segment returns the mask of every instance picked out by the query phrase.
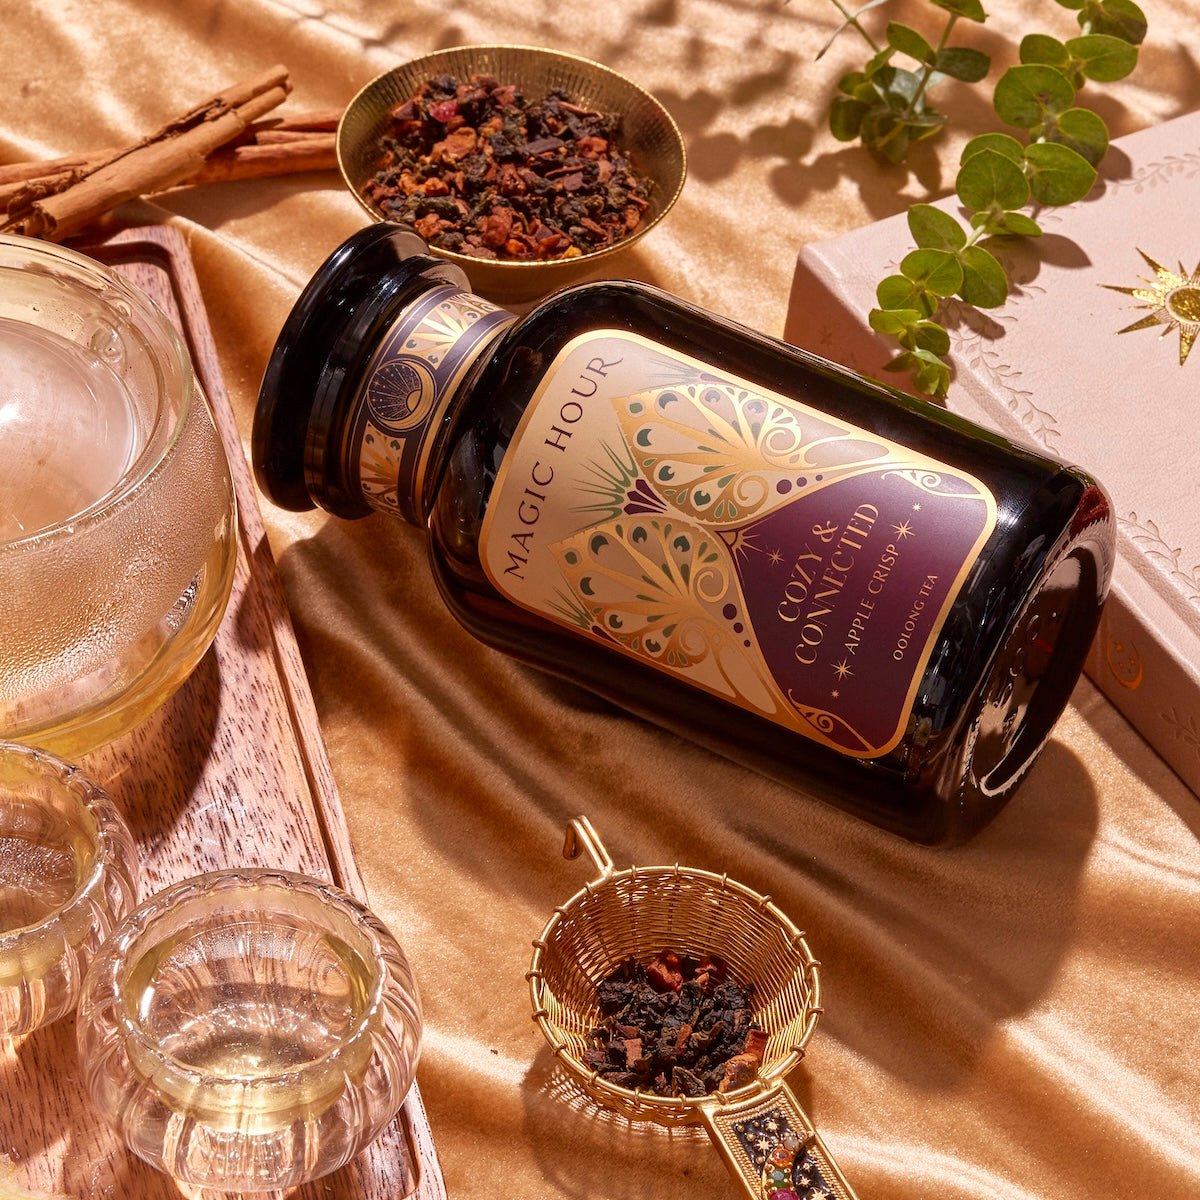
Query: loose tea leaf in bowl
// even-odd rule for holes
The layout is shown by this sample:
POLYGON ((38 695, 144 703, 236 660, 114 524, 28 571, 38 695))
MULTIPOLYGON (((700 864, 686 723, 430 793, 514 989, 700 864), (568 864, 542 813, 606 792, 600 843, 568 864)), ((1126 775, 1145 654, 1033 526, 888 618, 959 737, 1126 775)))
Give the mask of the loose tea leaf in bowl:
POLYGON ((411 96, 390 108, 390 123, 377 140, 379 169, 362 187, 362 198, 385 218, 409 225, 433 247, 481 259, 540 261, 573 258, 611 246, 639 230, 649 203, 654 181, 639 175, 621 140, 621 115, 576 105, 560 87, 529 98, 520 89, 489 74, 475 73, 462 82, 447 74, 429 80, 411 96))
POLYGON ((643 87, 600 63, 542 47, 492 44, 449 47, 401 63, 370 80, 347 104, 335 138, 339 170, 352 197, 372 221, 393 220, 415 230, 415 221, 427 218, 425 230, 441 221, 454 223, 475 214, 477 228, 442 229, 426 242, 432 253, 464 271, 471 291, 498 304, 515 305, 537 300, 566 285, 602 276, 667 217, 680 195, 688 172, 684 136, 665 107, 643 87), (439 161, 428 163, 430 188, 411 169, 381 183, 381 144, 411 100, 432 138, 425 149, 410 147, 415 160, 444 142, 439 161), (439 124, 417 99, 429 83, 456 81, 439 103, 451 103, 439 124), (467 194, 468 181, 479 177, 496 191, 492 198, 467 194), (385 212, 374 193, 379 186, 395 188, 389 198, 401 211, 385 212), (514 111, 519 104, 539 110, 533 129, 514 111), (459 100, 459 86, 472 96, 494 80, 493 97, 459 100), (403 215, 419 189, 434 203, 403 215), (555 201, 567 212, 533 211, 538 200, 555 201), (563 148, 548 145, 531 153, 529 145, 543 139, 561 139, 563 148), (456 231, 464 239, 460 250, 448 248, 456 231), (498 116, 500 130, 479 131, 498 116), (504 137, 506 118, 516 141, 504 137))
POLYGON ((726 965, 714 956, 694 957, 666 949, 645 965, 630 955, 598 984, 597 995, 603 1020, 591 1033, 591 1045, 582 1060, 613 1084, 635 1090, 647 1090, 661 1096, 697 1096, 735 1090, 756 1080, 768 1036, 754 1021, 752 1011, 753 989, 730 978, 726 965))

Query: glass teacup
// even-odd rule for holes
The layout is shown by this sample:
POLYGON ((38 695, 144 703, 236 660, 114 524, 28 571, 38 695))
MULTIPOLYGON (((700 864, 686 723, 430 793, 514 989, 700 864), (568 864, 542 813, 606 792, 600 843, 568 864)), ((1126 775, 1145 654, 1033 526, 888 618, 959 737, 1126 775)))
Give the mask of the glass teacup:
POLYGON ((77 769, 44 752, 9 743, 0 743, 0 1039, 20 1038, 74 1010, 84 974, 97 947, 136 902, 138 871, 134 839, 106 792, 77 769))
POLYGON ((393 1119, 412 1083, 420 1050, 422 1010, 406 957, 386 927, 360 903, 330 884, 292 873, 258 868, 212 872, 170 887, 147 901, 116 930, 92 965, 84 984, 76 1032, 88 1094, 135 1154, 184 1185, 213 1192, 279 1191, 327 1174, 349 1161, 393 1119))

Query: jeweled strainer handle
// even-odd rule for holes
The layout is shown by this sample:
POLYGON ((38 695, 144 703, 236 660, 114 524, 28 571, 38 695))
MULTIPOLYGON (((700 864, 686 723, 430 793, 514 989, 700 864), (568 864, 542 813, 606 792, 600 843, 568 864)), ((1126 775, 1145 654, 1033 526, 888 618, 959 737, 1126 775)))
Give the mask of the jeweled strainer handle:
POLYGON ((855 1194, 830 1155, 827 1148, 786 1083, 777 1083, 747 1100, 724 1103, 714 1096, 698 1106, 707 1130, 731 1172, 743 1186, 745 1196, 760 1200, 856 1200, 855 1194))

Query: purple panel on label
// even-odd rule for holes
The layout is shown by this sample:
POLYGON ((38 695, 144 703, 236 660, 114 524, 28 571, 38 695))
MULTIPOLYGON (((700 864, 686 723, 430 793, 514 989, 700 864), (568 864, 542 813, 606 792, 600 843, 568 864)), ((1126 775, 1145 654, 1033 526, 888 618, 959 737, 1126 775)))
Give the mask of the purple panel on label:
MULTIPOLYGON (((853 754, 881 753, 902 733, 914 683, 922 671, 945 610, 990 518, 986 499, 966 481, 952 476, 890 468, 844 479, 801 496, 767 516, 723 537, 732 549, 751 627, 775 680, 800 717, 820 737, 853 754)), ((724 613, 735 622, 740 614, 724 613)))

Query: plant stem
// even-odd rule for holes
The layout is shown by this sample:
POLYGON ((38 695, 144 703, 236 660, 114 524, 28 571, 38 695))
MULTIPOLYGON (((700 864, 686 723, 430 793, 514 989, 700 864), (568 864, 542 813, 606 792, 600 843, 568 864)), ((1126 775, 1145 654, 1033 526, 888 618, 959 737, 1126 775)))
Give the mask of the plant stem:
MULTIPOLYGON (((935 69, 933 63, 926 63, 923 67, 917 88, 910 100, 903 115, 906 119, 912 117, 918 104, 923 98, 935 69)), ((958 19, 958 15, 951 13, 948 18, 946 25, 936 48, 935 60, 946 47, 952 30, 958 19)))
POLYGON ((840 0, 831 0, 834 5, 846 20, 846 25, 853 27, 862 35, 874 54, 879 52, 881 48, 866 30, 859 24, 858 14, 849 12, 840 0))

